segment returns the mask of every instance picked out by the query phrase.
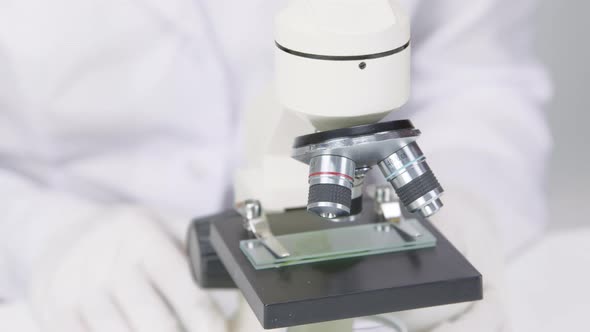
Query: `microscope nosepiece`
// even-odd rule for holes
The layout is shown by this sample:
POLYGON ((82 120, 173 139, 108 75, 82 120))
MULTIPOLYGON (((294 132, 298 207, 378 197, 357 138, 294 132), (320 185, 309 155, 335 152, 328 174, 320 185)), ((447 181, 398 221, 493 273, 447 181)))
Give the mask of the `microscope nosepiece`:
POLYGON ((324 218, 332 219, 349 215, 351 210, 352 196, 352 190, 354 181, 355 169, 355 163, 351 160, 344 157, 332 155, 321 155, 311 159, 309 171, 309 192, 307 210, 324 218))
POLYGON ((444 191, 426 161, 426 159, 416 142, 412 142, 394 153, 378 164, 383 174, 392 185, 404 206, 412 213, 418 213, 424 217, 429 217, 433 215, 441 209, 443 204, 440 198, 444 191))

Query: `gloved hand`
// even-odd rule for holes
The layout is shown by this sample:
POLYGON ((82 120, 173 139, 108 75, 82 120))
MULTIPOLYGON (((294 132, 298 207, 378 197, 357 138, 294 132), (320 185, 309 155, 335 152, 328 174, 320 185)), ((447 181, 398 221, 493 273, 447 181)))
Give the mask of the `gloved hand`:
POLYGON ((414 310, 392 314, 403 321, 411 332, 425 331, 436 332, 493 332, 506 331, 508 327, 507 317, 503 309, 502 293, 503 277, 503 254, 499 237, 495 228, 494 218, 498 218, 491 210, 487 209, 484 201, 469 193, 458 188, 447 188, 444 198, 445 206, 430 220, 474 266, 483 275, 484 299, 476 302, 443 306, 414 310))
POLYGON ((225 320, 207 294, 193 283, 181 242, 168 233, 155 218, 132 209, 119 209, 97 218, 92 227, 85 222, 79 231, 74 231, 55 243, 43 257, 43 266, 34 275, 31 290, 31 305, 43 331, 58 332, 153 332, 199 331, 226 332, 225 320))

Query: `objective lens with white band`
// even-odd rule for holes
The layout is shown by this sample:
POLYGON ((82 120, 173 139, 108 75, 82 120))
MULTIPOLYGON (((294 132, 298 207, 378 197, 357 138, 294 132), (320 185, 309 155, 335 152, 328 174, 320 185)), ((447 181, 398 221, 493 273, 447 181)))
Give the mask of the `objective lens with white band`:
POLYGON ((443 205, 440 197, 444 191, 426 161, 426 159, 416 142, 412 142, 394 153, 378 164, 383 174, 393 187, 398 195, 401 201, 411 213, 418 212, 423 216, 428 217, 436 213, 443 205))

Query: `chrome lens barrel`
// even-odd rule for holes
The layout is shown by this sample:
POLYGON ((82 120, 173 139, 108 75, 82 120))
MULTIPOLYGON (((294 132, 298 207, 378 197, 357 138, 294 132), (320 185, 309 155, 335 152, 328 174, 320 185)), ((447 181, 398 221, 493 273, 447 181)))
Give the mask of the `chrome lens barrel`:
POLYGON ((311 159, 309 171, 309 192, 307 210, 325 218, 337 218, 349 215, 351 210, 352 190, 354 182, 355 170, 355 164, 352 160, 340 156, 330 155, 321 155, 311 159))
POLYGON ((444 191, 440 185, 434 174, 426 162, 426 159, 416 142, 412 142, 394 153, 378 164, 387 181, 391 183, 401 201, 411 213, 417 212, 425 217, 433 216, 443 205, 440 197, 444 191))

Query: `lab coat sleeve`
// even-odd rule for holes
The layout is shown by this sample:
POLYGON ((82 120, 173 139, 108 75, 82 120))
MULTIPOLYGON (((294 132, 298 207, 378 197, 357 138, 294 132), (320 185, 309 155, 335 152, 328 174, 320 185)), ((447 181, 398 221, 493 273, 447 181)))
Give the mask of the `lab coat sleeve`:
POLYGON ((497 244, 509 255, 536 236, 547 218, 544 190, 545 166, 552 143, 542 108, 552 92, 547 75, 533 54, 533 27, 531 16, 535 6, 535 0, 469 0, 423 1, 413 21, 413 89, 408 116, 423 133, 420 143, 441 183, 449 192, 454 188, 465 191, 488 204, 502 243, 497 244))
POLYGON ((30 278, 33 264, 50 239, 72 224, 81 225, 88 218, 99 210, 98 206, 75 196, 52 190, 47 167, 43 167, 43 151, 47 150, 42 141, 37 139, 31 127, 32 122, 27 119, 26 103, 13 65, 14 57, 9 55, 4 43, 0 43, 0 302, 21 296, 30 278))
POLYGON ((216 212, 225 205, 231 161, 226 161, 228 146, 232 144, 230 103, 222 69, 207 42, 207 32, 193 3, 173 1, 154 8, 146 1, 127 3, 65 0, 56 2, 30 1, 9 2, 0 11, 0 269, 0 298, 15 297, 26 289, 31 277, 44 277, 34 272, 39 256, 68 234, 95 223, 114 205, 129 205, 155 213, 182 238, 191 217, 216 212))

